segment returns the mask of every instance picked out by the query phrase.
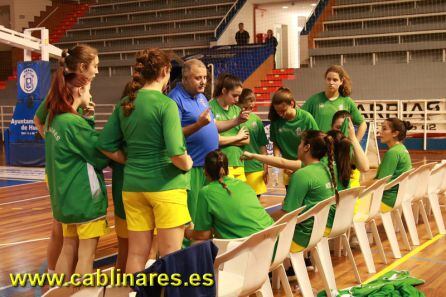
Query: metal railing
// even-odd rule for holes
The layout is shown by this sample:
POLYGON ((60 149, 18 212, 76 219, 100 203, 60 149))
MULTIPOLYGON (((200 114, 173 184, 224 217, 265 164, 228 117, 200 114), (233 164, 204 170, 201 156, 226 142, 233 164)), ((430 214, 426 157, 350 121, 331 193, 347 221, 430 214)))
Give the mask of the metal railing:
POLYGON ((219 23, 216 28, 214 32, 214 38, 217 40, 223 33, 229 24, 232 19, 236 14, 241 7, 246 3, 246 0, 236 0, 234 3, 223 18, 219 23))

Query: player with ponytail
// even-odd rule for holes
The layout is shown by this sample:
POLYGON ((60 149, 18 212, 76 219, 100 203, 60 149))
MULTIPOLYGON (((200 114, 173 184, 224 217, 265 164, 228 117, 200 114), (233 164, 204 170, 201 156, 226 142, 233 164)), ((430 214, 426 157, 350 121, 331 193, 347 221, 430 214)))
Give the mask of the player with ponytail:
POLYGON ((185 234, 187 238, 194 240, 206 240, 214 237, 225 239, 240 238, 245 237, 262 230, 272 225, 273 221, 258 200, 255 192, 250 186, 236 178, 229 177, 228 160, 227 156, 220 150, 209 152, 205 159, 205 173, 209 183, 200 190, 194 225, 194 230, 187 229, 185 234))
POLYGON ((187 190, 189 186, 189 180, 187 175, 192 166, 192 161, 186 150, 185 143, 176 103, 162 93, 169 81, 171 66, 170 59, 164 51, 157 49, 146 49, 137 53, 133 76, 129 86, 127 96, 122 99, 120 105, 111 116, 102 133, 109 137, 102 137, 99 147, 103 153, 107 155, 111 154, 120 148, 124 141, 127 146, 127 160, 124 172, 124 181, 122 189, 122 195, 128 230, 129 251, 126 266, 126 272, 133 273, 143 270, 151 249, 155 226, 157 230, 158 250, 161 257, 180 249, 183 238, 185 225, 191 220, 187 206, 187 190))
MULTIPOLYGON (((339 197, 337 186, 337 174, 334 162, 335 157, 334 138, 320 131, 314 130, 308 130, 301 133, 301 141, 298 148, 298 159, 304 166, 291 175, 290 181, 285 199, 283 203, 282 209, 272 215, 274 218, 278 218, 304 205, 306 211, 321 201, 336 195, 337 201, 339 197), (320 161, 325 157, 328 157, 328 164, 320 161)), ((294 252, 300 251, 307 246, 310 239, 313 223, 313 219, 309 219, 295 228, 291 250, 294 252)), ((331 227, 334 216, 334 208, 330 213, 330 217, 326 227, 331 227)))
MULTIPOLYGON (((99 62, 97 50, 87 45, 79 44, 70 49, 63 49, 59 62, 59 66, 54 76, 58 83, 53 82, 54 87, 49 91, 55 94, 57 88, 64 88, 65 84, 66 76, 71 74, 70 80, 74 78, 73 74, 81 74, 85 79, 92 80, 98 72, 98 64, 99 62)), ((48 272, 54 272, 59 255, 61 251, 63 242, 62 225, 54 219, 50 239, 48 243, 47 252, 48 272)), ((44 139, 45 136, 44 127, 47 119, 49 106, 46 98, 39 106, 34 117, 34 123, 40 134, 44 139)), ((77 112, 88 118, 94 113, 94 105, 91 101, 87 106, 79 107, 77 112)), ((65 101, 63 109, 69 110, 71 105, 65 101)), ((62 90, 57 90, 58 94, 67 94, 62 90)), ((54 107, 60 108, 60 103, 59 105, 54 107)), ((90 121, 91 126, 94 123, 90 121)), ((55 116, 52 114, 51 119, 55 116)), ((53 106, 55 101, 53 99, 53 106)), ((79 76, 76 80, 79 80, 79 76)))
MULTIPOLYGON (((409 171, 412 167, 412 163, 410 155, 407 149, 404 145, 403 142, 406 137, 407 131, 412 129, 413 127, 410 122, 401 120, 397 118, 389 118, 384 121, 381 128, 380 138, 381 142, 387 145, 389 149, 384 155, 383 159, 379 167, 375 178, 379 179, 387 176, 391 176, 390 182, 405 172, 409 171)), ((398 190, 398 185, 388 190, 384 191, 382 202, 382 211, 388 211, 392 209, 395 203, 398 190)))

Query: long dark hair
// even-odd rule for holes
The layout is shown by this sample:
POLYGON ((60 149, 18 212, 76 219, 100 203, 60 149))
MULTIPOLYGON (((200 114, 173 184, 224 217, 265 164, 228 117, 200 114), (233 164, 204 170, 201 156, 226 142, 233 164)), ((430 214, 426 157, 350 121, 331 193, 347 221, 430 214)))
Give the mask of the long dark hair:
POLYGON ((397 118, 389 118, 384 121, 388 122, 392 132, 393 132, 397 131, 398 133, 397 137, 398 141, 403 141, 406 137, 407 131, 413 129, 413 125, 408 121, 403 121, 397 118))
POLYGON ((337 188, 337 184, 336 177, 334 169, 334 140, 331 136, 326 134, 321 131, 315 130, 308 130, 301 133, 301 140, 304 145, 310 144, 310 153, 312 157, 319 160, 326 156, 328 157, 328 165, 330 176, 330 181, 335 193, 337 203, 339 200, 339 194, 337 188))
POLYGON ((208 153, 205 158, 205 162, 204 166, 207 174, 211 179, 213 181, 218 181, 227 192, 231 195, 231 192, 227 186, 223 181, 223 177, 227 176, 229 172, 228 167, 228 161, 227 157, 224 153, 219 150, 215 150, 208 153))
POLYGON ((346 189, 349 185, 352 172, 352 162, 350 153, 350 149, 352 144, 350 140, 340 131, 336 130, 331 130, 326 133, 333 138, 334 142, 334 157, 336 164, 338 176, 339 180, 346 189))
POLYGON ((231 74, 227 73, 223 73, 219 75, 215 84, 215 88, 214 91, 213 98, 216 98, 222 95, 223 91, 223 89, 229 90, 233 90, 237 87, 242 87, 242 81, 237 77, 231 74))
POLYGON ((159 49, 148 48, 150 49, 140 50, 136 55, 136 64, 134 67, 133 75, 131 83, 129 87, 127 100, 123 101, 121 105, 123 109, 125 116, 129 116, 134 109, 134 101, 136 98, 136 92, 140 89, 147 83, 155 81, 161 74, 162 71, 166 66, 170 71, 171 67, 170 59, 165 52, 159 49))
POLYGON ((271 121, 275 121, 281 118, 277 113, 274 107, 276 105, 278 105, 284 103, 284 102, 291 106, 294 101, 294 108, 296 105, 296 103, 291 91, 288 88, 280 87, 274 94, 271 100, 271 104, 269 110, 268 119, 271 121))
POLYGON ((53 77, 51 85, 46 101, 46 106, 48 110, 48 127, 56 115, 69 112, 72 113, 78 113, 72 107, 74 100, 73 93, 73 89, 85 86, 92 80, 85 75, 74 72, 66 72, 66 64, 67 52, 63 50, 62 56, 59 60, 59 66, 53 77))

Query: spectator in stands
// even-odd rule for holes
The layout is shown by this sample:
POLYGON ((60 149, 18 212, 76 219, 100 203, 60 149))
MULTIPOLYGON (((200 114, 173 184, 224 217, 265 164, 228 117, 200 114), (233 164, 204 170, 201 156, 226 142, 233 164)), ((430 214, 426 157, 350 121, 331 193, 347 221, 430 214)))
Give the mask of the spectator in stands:
POLYGON ((265 229, 273 224, 273 220, 265 210, 258 200, 254 191, 250 186, 239 180, 228 176, 228 159, 224 153, 220 151, 213 151, 207 154, 205 161, 205 173, 210 183, 200 190, 196 216, 194 224, 194 230, 187 229, 185 233, 186 238, 194 240, 206 240, 214 237, 224 239, 242 238, 265 229))
MULTIPOLYGON (((65 63, 64 68, 65 72, 77 73, 85 75, 90 79, 94 78, 98 72, 98 63, 99 65, 98 53, 96 49, 84 44, 79 44, 70 49, 66 49, 63 51, 66 56, 64 59, 65 63)), ((59 255, 61 251, 63 242, 62 225, 54 219, 50 239, 48 243, 47 252, 48 272, 54 272, 59 255)), ((44 128, 48 112, 46 98, 38 108, 34 117, 34 123, 40 134, 44 139, 45 136, 44 128)), ((89 114, 94 113, 94 103, 91 102, 85 109, 80 108, 76 111, 80 114, 84 113, 89 114)))
MULTIPOLYGON (((242 91, 242 83, 240 79, 230 74, 224 73, 219 76, 215 85, 214 98, 209 104, 212 112, 215 116, 217 120, 224 121, 235 119, 243 112, 236 104, 242 91)), ((229 176, 245 181, 246 181, 246 178, 244 170, 244 161, 240 159, 243 152, 242 146, 249 144, 249 132, 247 128, 241 125, 238 125, 226 131, 220 131, 219 145, 223 153, 225 153, 229 161, 229 176)))
POLYGON ((235 37, 237 45, 247 45, 249 42, 250 36, 248 32, 244 30, 244 23, 239 23, 239 30, 236 34, 235 37))
MULTIPOLYGON (((301 133, 307 130, 318 130, 318 126, 311 114, 304 110, 297 108, 294 98, 290 90, 286 88, 279 88, 273 95, 268 117, 271 122, 270 131, 270 139, 273 143, 273 150, 274 156, 281 156, 284 158, 291 160, 297 160, 297 149, 301 141, 301 133)), ((284 185, 288 186, 288 176, 293 172, 289 170, 284 170, 284 185)))
POLYGON ((313 116, 321 131, 326 132, 331 130, 332 119, 334 114, 339 110, 345 110, 350 113, 354 124, 358 126, 357 137, 360 142, 366 131, 367 126, 354 101, 349 97, 352 91, 352 86, 350 77, 343 67, 338 65, 333 65, 328 68, 325 73, 325 80, 326 86, 325 91, 316 94, 307 99, 301 109, 308 111, 313 116))
POLYGON ((267 36, 265 40, 265 43, 274 47, 274 54, 273 52, 274 60, 274 70, 276 67, 276 63, 275 59, 276 51, 278 43, 277 39, 273 35, 273 31, 270 29, 268 29, 267 32, 267 36))
MULTIPOLYGON (((242 125, 248 128, 250 136, 250 143, 244 147, 246 151, 257 154, 267 155, 267 147, 268 141, 262 121, 255 113, 251 112, 247 122, 242 125)), ((246 181, 255 191, 258 197, 262 194, 267 192, 268 176, 268 165, 262 163, 256 160, 248 160, 244 162, 244 168, 247 181, 246 181)), ((255 95, 251 89, 244 88, 240 96, 237 105, 243 110, 247 110, 252 111, 255 105, 256 99, 255 95)))
POLYGON ((123 140, 127 143, 128 153, 124 174, 123 199, 128 228, 129 248, 126 269, 127 273, 134 273, 143 270, 151 249, 154 228, 157 227, 158 249, 160 257, 180 249, 184 234, 184 225, 191 221, 187 205, 187 194, 186 189, 190 187, 187 172, 192 166, 192 160, 187 153, 177 107, 174 101, 161 93, 169 81, 171 65, 169 58, 164 52, 158 49, 148 49, 137 52, 130 94, 122 100, 121 107, 110 118, 115 124, 106 126, 103 133, 115 138, 109 140, 106 147, 99 146, 106 155, 118 150, 123 140))
POLYGON ((204 158, 210 152, 218 148, 219 142, 219 131, 223 132, 246 121, 250 113, 244 113, 238 114, 236 118, 225 121, 217 121, 209 107, 208 101, 204 94, 207 81, 207 70, 205 65, 200 60, 192 59, 185 62, 182 69, 182 82, 171 91, 168 96, 174 100, 178 107, 183 133, 186 138, 186 147, 193 160, 193 167, 191 170, 191 180, 190 189, 188 192, 188 208, 193 220, 199 191, 205 184, 206 180, 204 173, 204 158))
MULTIPOLYGON (((407 149, 402 142, 405 140, 407 131, 412 129, 413 127, 409 121, 402 121, 397 118, 389 118, 384 121, 381 128, 380 138, 381 142, 387 145, 390 149, 385 153, 377 172, 376 179, 380 179, 387 176, 391 176, 390 182, 391 181, 397 178, 405 172, 409 171, 412 167, 412 163, 410 155, 407 149)), ((388 211, 392 209, 395 203, 398 190, 398 185, 388 190, 384 191, 382 202, 382 211, 388 211)))

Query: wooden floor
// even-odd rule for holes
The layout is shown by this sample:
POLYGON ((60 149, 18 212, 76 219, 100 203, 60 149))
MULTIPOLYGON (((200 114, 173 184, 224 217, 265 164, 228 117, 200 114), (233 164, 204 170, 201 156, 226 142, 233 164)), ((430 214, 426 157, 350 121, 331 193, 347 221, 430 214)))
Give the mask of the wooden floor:
MULTIPOLYGON (((0 296, 39 296, 40 289, 28 288, 20 289, 10 288, 9 273, 42 272, 46 269, 46 248, 52 222, 48 192, 44 182, 0 188, 0 296)), ((420 251, 406 258, 403 256, 409 252, 402 249, 403 259, 398 261, 395 270, 409 270, 411 275, 425 280, 426 284, 419 287, 427 296, 445 296, 446 280, 446 237, 441 237, 420 251)), ((343 288, 355 285, 355 280, 351 270, 350 262, 345 257, 339 258, 333 257, 336 280, 338 288, 343 288)), ((97 258, 107 257, 117 252, 116 238, 113 228, 111 233, 100 239, 97 254, 97 258)), ((410 153, 415 164, 446 159, 446 152, 440 153, 410 153)), ((262 196, 262 205, 269 206, 280 203, 283 199, 284 188, 270 188, 269 195, 262 196)), ((378 256, 374 254, 376 268, 378 272, 394 263, 385 235, 380 229, 389 261, 387 265, 382 264, 378 256)), ((363 282, 371 277, 367 272, 359 248, 355 248, 354 253, 363 282)), ((317 273, 310 272, 311 281, 315 290, 322 290, 322 285, 317 273)), ((423 225, 420 225, 418 230, 422 244, 428 241, 423 225)), ((108 208, 109 225, 113 226, 113 207, 108 208)), ((431 217, 431 226, 435 235, 437 230, 432 217, 431 217)), ((366 176, 373 179, 373 171, 366 176)), ((276 292, 275 296, 282 296, 282 292, 276 292)), ((111 198, 111 187, 107 188, 111 198)), ((446 210, 442 209, 446 218, 446 210)), ((295 296, 300 296, 297 291, 295 296)), ((371 249, 376 252, 375 247, 371 249)))

